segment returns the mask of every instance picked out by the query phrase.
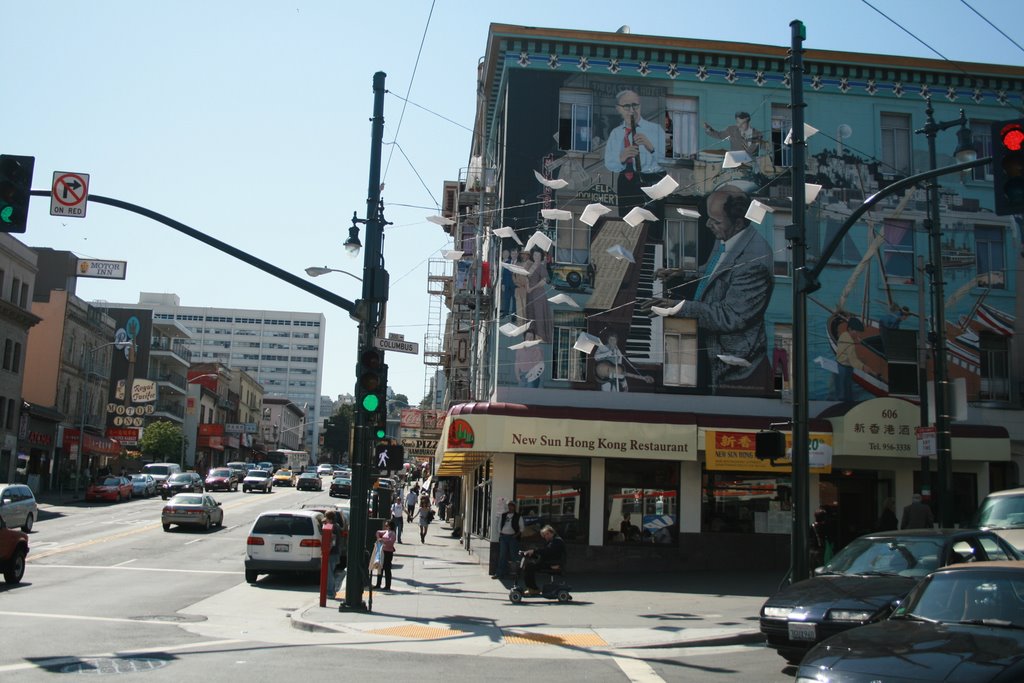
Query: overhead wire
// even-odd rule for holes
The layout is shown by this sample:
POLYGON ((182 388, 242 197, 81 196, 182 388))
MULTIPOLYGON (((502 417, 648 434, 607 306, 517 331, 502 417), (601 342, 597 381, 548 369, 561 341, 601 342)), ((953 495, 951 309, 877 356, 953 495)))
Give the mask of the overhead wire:
POLYGON ((1024 53, 1024 48, 995 24, 992 22, 980 12, 972 6, 965 0, 960 1, 964 5, 1014 45, 1024 53))

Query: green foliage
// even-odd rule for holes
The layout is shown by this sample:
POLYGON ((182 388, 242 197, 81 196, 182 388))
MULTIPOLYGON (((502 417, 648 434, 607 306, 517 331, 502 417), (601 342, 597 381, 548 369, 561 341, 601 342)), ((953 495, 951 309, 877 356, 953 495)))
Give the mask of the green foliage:
POLYGON ((144 457, 150 460, 161 462, 181 462, 184 438, 181 427, 169 421, 162 420, 147 425, 144 429, 139 445, 144 457))

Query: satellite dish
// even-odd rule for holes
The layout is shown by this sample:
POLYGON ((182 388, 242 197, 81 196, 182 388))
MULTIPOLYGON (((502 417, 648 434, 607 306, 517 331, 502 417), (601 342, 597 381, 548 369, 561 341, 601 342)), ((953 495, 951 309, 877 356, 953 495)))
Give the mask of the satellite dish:
POLYGON ((853 133, 852 127, 844 123, 838 126, 837 131, 836 151, 837 155, 841 155, 843 151, 843 146, 842 141, 851 137, 853 133))

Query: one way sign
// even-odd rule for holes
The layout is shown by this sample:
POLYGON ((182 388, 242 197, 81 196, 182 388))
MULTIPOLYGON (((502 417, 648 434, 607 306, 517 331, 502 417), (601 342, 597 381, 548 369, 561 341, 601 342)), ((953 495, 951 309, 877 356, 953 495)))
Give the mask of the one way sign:
POLYGON ((85 217, 88 194, 89 174, 56 171, 53 175, 53 181, 51 191, 51 198, 50 215, 66 217, 85 217))

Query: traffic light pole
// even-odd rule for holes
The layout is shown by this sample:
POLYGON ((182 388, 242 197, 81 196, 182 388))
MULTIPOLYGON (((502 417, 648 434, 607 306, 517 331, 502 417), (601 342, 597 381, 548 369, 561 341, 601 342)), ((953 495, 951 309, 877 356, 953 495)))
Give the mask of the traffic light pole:
MULTIPOLYGON (((357 307, 359 319, 359 351, 373 347, 388 296, 388 276, 383 264, 383 229, 385 223, 381 214, 380 181, 384 118, 385 72, 376 72, 373 78, 374 106, 366 216, 365 223, 364 265, 362 299, 357 307)), ((339 609, 367 610, 362 595, 369 578, 367 574, 368 560, 366 542, 368 523, 368 500, 373 440, 370 435, 366 411, 357 405, 355 412, 354 442, 350 458, 353 472, 350 502, 350 524, 348 540, 348 562, 345 598, 339 609)))

